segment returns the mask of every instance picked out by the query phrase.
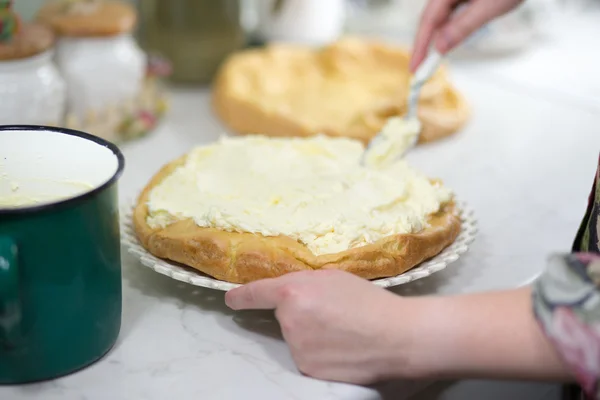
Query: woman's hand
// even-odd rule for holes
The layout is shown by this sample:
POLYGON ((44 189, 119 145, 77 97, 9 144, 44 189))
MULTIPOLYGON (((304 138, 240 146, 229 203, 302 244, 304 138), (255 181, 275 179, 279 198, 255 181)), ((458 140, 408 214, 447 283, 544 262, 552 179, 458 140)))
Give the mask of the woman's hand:
POLYGON ((235 310, 246 309, 274 309, 285 339, 289 345, 293 357, 300 371, 315 378, 361 384, 367 384, 391 377, 406 375, 404 358, 410 345, 410 326, 411 310, 403 305, 408 301, 351 274, 335 270, 321 270, 286 274, 279 278, 253 282, 228 292, 226 296, 227 305, 235 310), (400 315, 398 309, 404 309, 400 315))
POLYGON ((286 274, 278 278, 253 282, 228 292, 225 299, 228 306, 235 310, 248 309, 274 309, 285 339, 300 371, 315 378, 359 384, 367 384, 391 378, 471 378, 568 379, 569 375, 552 346, 542 333, 533 315, 530 288, 498 292, 446 297, 402 297, 395 295, 351 274, 335 270, 319 270, 286 274))
POLYGON ((423 13, 415 41, 411 63, 411 71, 415 71, 426 55, 431 42, 435 40, 435 45, 440 53, 444 54, 462 42, 472 33, 491 20, 517 7, 524 0, 430 0, 423 13), (464 8, 456 13, 453 12, 458 6, 465 4, 464 8))

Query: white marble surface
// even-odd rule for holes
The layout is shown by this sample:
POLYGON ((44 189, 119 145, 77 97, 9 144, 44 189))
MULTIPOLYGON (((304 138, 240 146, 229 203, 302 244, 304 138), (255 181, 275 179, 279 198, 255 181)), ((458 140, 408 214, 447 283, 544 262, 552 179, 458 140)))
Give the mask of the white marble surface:
MULTIPOLYGON (((535 51, 506 60, 480 63, 456 63, 453 74, 457 85, 466 95, 473 107, 473 119, 466 129, 452 139, 422 147, 410 154, 410 159, 428 173, 440 177, 476 210, 480 223, 480 233, 470 252, 446 270, 427 279, 396 290, 399 294, 453 293, 512 287, 530 282, 538 274, 548 253, 555 251, 568 251, 584 210, 600 148, 600 101, 587 86, 559 85, 560 75, 550 79, 535 67, 558 68, 551 62, 534 58, 535 51)), ((124 310, 122 331, 117 345, 103 360, 80 372, 52 382, 14 387, 0 387, 0 400, 42 399, 46 400, 194 399, 403 399, 422 384, 399 382, 368 388, 317 381, 298 375, 271 312, 231 312, 224 306, 222 293, 185 285, 152 272, 124 253, 124 310)), ((121 196, 124 201, 134 196, 159 166, 186 151, 191 145, 216 139, 222 128, 211 115, 206 91, 197 90, 175 90, 172 111, 163 126, 151 136, 123 147, 127 160, 126 172, 121 181, 121 196)), ((456 399, 470 397, 489 398, 490 393, 501 393, 488 384, 463 382, 426 396, 430 398, 456 399)), ((528 390, 506 391, 513 398, 541 398, 552 386, 524 386, 528 390)), ((581 38, 546 43, 557 58, 581 38)), ((586 79, 574 72, 569 76, 600 88, 600 79, 585 68, 586 79)), ((597 55, 592 59, 598 71, 600 61, 597 55)), ((600 34, 600 24, 596 23, 595 34, 600 34)))

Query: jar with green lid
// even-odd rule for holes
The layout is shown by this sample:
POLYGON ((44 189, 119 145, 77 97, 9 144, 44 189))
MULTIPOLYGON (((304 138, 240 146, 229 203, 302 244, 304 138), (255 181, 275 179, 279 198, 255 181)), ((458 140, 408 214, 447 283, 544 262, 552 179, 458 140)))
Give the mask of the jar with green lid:
POLYGON ((245 43, 245 33, 241 22, 242 0, 141 0, 139 4, 141 20, 138 35, 141 46, 147 51, 167 58, 172 64, 171 80, 179 83, 202 84, 210 83, 222 61, 231 53, 243 47, 245 43))

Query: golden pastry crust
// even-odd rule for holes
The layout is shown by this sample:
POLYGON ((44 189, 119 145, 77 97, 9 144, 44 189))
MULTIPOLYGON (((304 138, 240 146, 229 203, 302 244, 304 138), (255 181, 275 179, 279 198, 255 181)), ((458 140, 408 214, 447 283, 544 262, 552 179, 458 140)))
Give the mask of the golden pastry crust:
MULTIPOLYGON (((314 49, 296 45, 280 44, 235 53, 224 62, 216 77, 212 93, 212 105, 216 114, 230 130, 240 134, 263 134, 271 136, 310 136, 321 133, 333 136, 351 137, 365 143, 378 133, 389 117, 405 113, 410 76, 409 67, 409 51, 373 41, 348 38, 321 49, 314 49)), ((420 142, 428 142, 437 140, 457 132, 469 119, 470 111, 463 97, 449 82, 445 68, 443 66, 422 89, 418 112, 423 125, 420 142)))
POLYGON ((373 279, 398 275, 439 253, 456 239, 460 231, 460 220, 453 203, 448 204, 429 219, 430 226, 418 233, 389 236, 372 244, 338 253, 315 256, 304 244, 285 236, 267 237, 258 234, 227 232, 219 229, 198 227, 192 219, 182 220, 163 228, 153 229, 147 224, 148 210, 147 204, 150 192, 156 186, 179 166, 185 164, 185 156, 166 165, 152 178, 139 197, 133 216, 135 232, 142 245, 155 256, 177 262, 193 268, 220 280, 241 284, 265 278, 271 278, 295 271, 319 269, 340 269, 367 279, 373 279))
POLYGON ((47 25, 56 32, 59 36, 78 37, 102 37, 113 36, 129 32, 133 30, 137 21, 137 14, 134 8, 130 4, 115 0, 100 1, 96 9, 88 13, 84 13, 68 12, 68 5, 65 1, 59 0, 55 0, 44 4, 38 12, 37 17, 38 21, 47 25))
POLYGON ((21 29, 18 33, 10 42, 4 43, 0 43, 0 61, 17 60, 31 57, 49 50, 54 45, 55 37, 52 31, 42 25, 31 23, 27 23, 22 25, 21 29))

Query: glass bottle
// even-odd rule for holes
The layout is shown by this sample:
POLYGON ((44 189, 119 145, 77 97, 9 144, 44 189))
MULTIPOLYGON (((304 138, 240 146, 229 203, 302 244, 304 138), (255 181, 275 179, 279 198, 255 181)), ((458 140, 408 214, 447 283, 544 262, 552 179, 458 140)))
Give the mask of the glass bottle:
POLYGON ((138 36, 141 45, 148 53, 166 57, 172 64, 171 80, 178 83, 201 84, 210 83, 220 64, 228 55, 244 46, 245 42, 245 33, 241 22, 242 0, 140 0, 138 4, 140 11, 140 21, 138 36))

